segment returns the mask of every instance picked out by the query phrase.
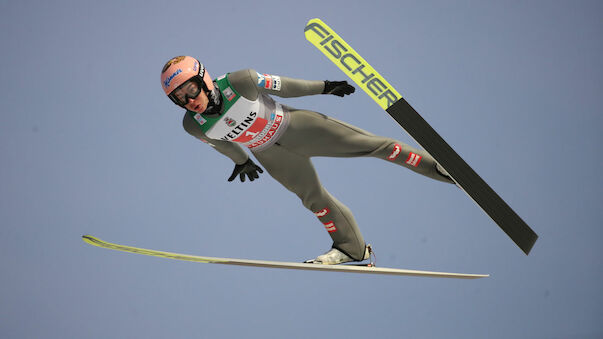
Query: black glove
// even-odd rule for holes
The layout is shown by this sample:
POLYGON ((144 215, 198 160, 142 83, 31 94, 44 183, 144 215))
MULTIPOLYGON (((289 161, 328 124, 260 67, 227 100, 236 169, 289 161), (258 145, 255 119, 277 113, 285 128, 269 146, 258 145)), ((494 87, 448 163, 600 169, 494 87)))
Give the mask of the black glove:
POLYGON ((255 164, 250 157, 244 164, 239 165, 237 164, 228 180, 230 182, 235 179, 237 175, 241 175, 240 176, 241 183, 245 181, 245 175, 252 181, 260 177, 258 173, 263 173, 263 170, 259 166, 255 164))
POLYGON ((344 95, 348 95, 355 92, 355 87, 347 83, 347 81, 331 81, 325 80, 324 83, 325 83, 323 93, 321 94, 331 94, 343 97, 344 95))

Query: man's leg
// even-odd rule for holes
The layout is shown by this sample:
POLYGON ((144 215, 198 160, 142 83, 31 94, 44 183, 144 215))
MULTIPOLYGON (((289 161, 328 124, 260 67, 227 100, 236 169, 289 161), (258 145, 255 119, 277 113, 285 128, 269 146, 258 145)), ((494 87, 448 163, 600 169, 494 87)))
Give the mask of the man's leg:
POLYGON ((385 160, 407 168, 415 172, 439 181, 454 183, 451 179, 436 169, 436 161, 426 151, 416 148, 394 139, 378 136, 346 123, 315 112, 299 110, 292 113, 289 127, 286 133, 279 142, 298 153, 308 156, 351 157, 369 156, 385 160))
POLYGON ((313 165, 307 156, 297 154, 275 143, 270 148, 254 154, 258 160, 272 177, 289 190, 297 195, 302 201, 303 205, 315 214, 323 225, 333 240, 333 246, 355 260, 362 260, 365 253, 365 242, 354 218, 350 210, 330 194, 321 184, 313 165))

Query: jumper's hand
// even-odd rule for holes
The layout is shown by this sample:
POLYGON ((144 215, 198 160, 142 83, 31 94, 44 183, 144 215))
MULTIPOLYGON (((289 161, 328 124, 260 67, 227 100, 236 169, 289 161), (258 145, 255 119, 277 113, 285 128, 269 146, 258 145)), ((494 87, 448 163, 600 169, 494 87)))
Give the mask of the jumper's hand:
POLYGON ((262 168, 255 164, 250 157, 244 164, 239 165, 237 164, 228 180, 231 183, 239 174, 241 182, 245 182, 245 176, 246 174, 250 181, 254 181, 256 179, 260 177, 258 173, 263 173, 262 168))
POLYGON ((342 97, 345 95, 348 95, 355 92, 355 86, 349 85, 347 81, 331 81, 325 80, 324 83, 325 83, 324 87, 323 94, 329 94, 336 95, 342 97))

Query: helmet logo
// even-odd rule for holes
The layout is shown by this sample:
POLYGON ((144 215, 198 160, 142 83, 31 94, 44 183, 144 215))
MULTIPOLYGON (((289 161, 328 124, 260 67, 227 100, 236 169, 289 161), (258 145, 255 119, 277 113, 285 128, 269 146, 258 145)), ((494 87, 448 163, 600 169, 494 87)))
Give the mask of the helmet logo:
POLYGON ((227 117, 224 120, 225 124, 230 127, 234 127, 236 125, 236 121, 234 119, 227 117))
POLYGON ((172 74, 164 81, 164 87, 169 87, 171 82, 178 74, 182 73, 182 71, 183 70, 179 69, 172 74))

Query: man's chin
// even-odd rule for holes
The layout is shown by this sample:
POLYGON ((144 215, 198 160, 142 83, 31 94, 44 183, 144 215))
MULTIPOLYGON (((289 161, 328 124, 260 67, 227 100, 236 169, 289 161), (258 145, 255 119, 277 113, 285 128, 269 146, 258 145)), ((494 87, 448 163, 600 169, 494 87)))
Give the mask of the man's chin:
POLYGON ((202 113, 206 110, 200 105, 198 105, 191 107, 187 107, 187 109, 196 113, 202 113))

